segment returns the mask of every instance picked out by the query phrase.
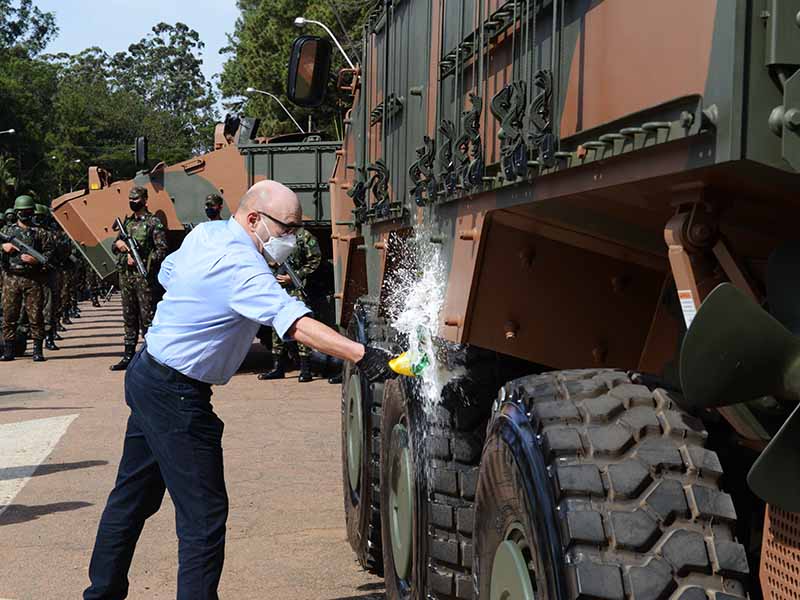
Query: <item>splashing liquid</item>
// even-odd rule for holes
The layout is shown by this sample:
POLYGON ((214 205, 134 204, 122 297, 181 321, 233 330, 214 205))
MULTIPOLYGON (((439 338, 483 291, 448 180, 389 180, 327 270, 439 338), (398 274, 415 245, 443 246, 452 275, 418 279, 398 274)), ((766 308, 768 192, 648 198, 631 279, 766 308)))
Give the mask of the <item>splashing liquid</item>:
POLYGON ((440 254, 440 245, 429 243, 429 233, 423 228, 418 228, 413 236, 402 242, 405 246, 399 254, 403 257, 402 264, 394 271, 388 301, 390 321, 393 328, 407 340, 407 352, 414 374, 418 377, 425 412, 429 413, 440 398, 442 389, 451 375, 446 369, 442 369, 438 363, 434 340, 438 332, 439 316, 444 303, 446 283, 446 269, 440 254))
MULTIPOLYGON (((417 430, 414 436, 418 441, 427 438, 436 419, 436 407, 440 404, 443 390, 453 379, 461 377, 465 372, 463 368, 448 366, 443 359, 444 353, 437 339, 440 314, 444 304, 447 278, 446 264, 441 255, 441 245, 430 243, 430 232, 418 225, 413 236, 403 241, 399 252, 400 264, 393 272, 387 306, 390 325, 405 339, 407 346, 406 354, 416 379, 413 387, 415 396, 412 400, 421 408, 423 419, 416 424, 417 430)), ((428 489, 432 489, 432 472, 429 461, 424 456, 424 444, 417 444, 415 448, 415 464, 424 469, 417 475, 427 480, 428 489)))

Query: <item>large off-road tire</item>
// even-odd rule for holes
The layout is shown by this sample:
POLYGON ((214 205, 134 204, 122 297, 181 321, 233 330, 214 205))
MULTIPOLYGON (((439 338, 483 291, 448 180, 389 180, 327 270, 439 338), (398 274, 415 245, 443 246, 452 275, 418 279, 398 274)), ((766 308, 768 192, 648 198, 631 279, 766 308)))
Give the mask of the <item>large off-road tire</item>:
POLYGON ((496 384, 491 370, 476 366, 470 369, 470 376, 446 387, 441 400, 426 412, 416 381, 404 378, 387 382, 384 395, 381 452, 381 499, 386 600, 411 599, 473 599, 473 588, 471 575, 474 498, 479 459, 496 384))
POLYGON ((481 600, 514 599, 695 600, 729 600, 744 596, 748 570, 744 548, 734 540, 735 512, 731 497, 720 490, 721 466, 715 453, 703 447, 707 435, 700 421, 683 413, 667 392, 633 384, 625 373, 609 370, 555 372, 514 380, 501 389, 484 447, 476 496, 475 557, 474 568, 476 588, 481 600))
MULTIPOLYGON (((380 576, 383 572, 380 514, 380 448, 381 407, 383 396, 383 383, 367 383, 353 363, 344 363, 342 383, 342 452, 344 507, 348 540, 361 566, 369 572, 380 576)), ((384 342, 385 332, 382 321, 369 308, 359 304, 354 311, 348 330, 348 336, 366 344, 380 344, 384 342)))

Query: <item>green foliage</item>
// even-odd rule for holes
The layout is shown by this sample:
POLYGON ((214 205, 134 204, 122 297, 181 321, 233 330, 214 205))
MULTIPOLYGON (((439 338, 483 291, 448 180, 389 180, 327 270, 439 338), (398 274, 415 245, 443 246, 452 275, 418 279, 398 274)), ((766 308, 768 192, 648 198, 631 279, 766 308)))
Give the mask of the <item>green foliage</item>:
POLYGON ((45 13, 33 5, 32 0, 20 0, 16 5, 10 0, 0 0, 0 50, 6 50, 13 49, 26 55, 33 56, 43 51, 47 43, 56 35, 58 30, 52 13, 45 13))
POLYGON ((8 197, 16 185, 15 168, 15 161, 13 157, 0 155, 0 198, 4 198, 8 197))
MULTIPOLYGON (((247 86, 271 92, 280 97, 301 124, 307 128, 308 116, 312 117, 314 129, 323 131, 330 139, 340 137, 343 114, 350 107, 351 99, 336 93, 335 85, 331 85, 325 106, 318 109, 305 110, 290 104, 285 94, 288 71, 288 59, 292 41, 302 33, 325 36, 325 32, 317 26, 309 25, 302 31, 292 24, 297 15, 320 21, 330 27, 354 61, 359 56, 363 22, 376 2, 364 0, 237 0, 241 14, 229 39, 229 45, 220 52, 231 54, 225 64, 220 79, 220 90, 228 108, 262 119, 261 134, 266 136, 296 131, 295 127, 275 101, 263 95, 244 96, 247 86)), ((342 56, 335 52, 332 73, 346 65, 342 56)))
POLYGON ((97 165, 111 170, 115 179, 131 178, 136 170, 131 152, 135 136, 148 135, 152 163, 163 161, 170 164, 189 158, 193 153, 207 150, 213 142, 215 94, 202 72, 200 54, 204 46, 197 33, 185 25, 158 23, 149 34, 123 52, 110 56, 100 48, 89 48, 75 55, 64 54, 41 56, 40 52, 57 31, 52 16, 33 7, 30 0, 21 0, 15 9, 8 0, 0 0, 0 129, 15 128, 17 134, 0 136, 0 154, 13 157, 7 168, 14 183, 0 185, 0 207, 8 206, 17 191, 30 189, 47 200, 85 184, 88 165, 97 165))

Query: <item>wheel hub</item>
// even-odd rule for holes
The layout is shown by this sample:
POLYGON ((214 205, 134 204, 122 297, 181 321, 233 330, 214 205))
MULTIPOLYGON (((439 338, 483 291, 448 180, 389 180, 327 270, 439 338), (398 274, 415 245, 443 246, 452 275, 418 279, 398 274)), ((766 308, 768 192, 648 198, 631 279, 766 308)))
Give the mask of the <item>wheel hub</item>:
POLYGON ((347 429, 345 433, 346 437, 346 455, 350 489, 354 493, 358 491, 360 482, 363 441, 363 428, 361 386, 359 373, 353 373, 349 379, 347 395, 347 429))
MULTIPOLYGON (((525 536, 509 535, 498 547, 495 554, 491 573, 490 600, 536 600, 530 572, 523 551, 526 546, 525 536)), ((521 529, 513 529, 514 533, 521 534, 521 529)))
POLYGON ((396 574, 401 579, 407 579, 410 575, 412 560, 413 522, 413 496, 414 492, 413 475, 413 465, 409 448, 408 437, 408 432, 404 424, 399 423, 393 427, 391 439, 392 443, 390 462, 391 467, 390 480, 390 528, 392 549, 396 574))

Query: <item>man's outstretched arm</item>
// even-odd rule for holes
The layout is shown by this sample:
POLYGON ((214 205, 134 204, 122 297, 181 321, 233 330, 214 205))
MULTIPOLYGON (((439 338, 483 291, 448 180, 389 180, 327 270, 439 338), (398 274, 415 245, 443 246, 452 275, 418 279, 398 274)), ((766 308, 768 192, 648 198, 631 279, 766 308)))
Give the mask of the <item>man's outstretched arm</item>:
POLYGON ((387 351, 381 348, 370 347, 349 339, 322 323, 308 316, 303 316, 296 320, 286 333, 298 342, 311 347, 323 353, 356 363, 368 380, 372 381, 395 376, 388 366, 391 354, 387 351))

